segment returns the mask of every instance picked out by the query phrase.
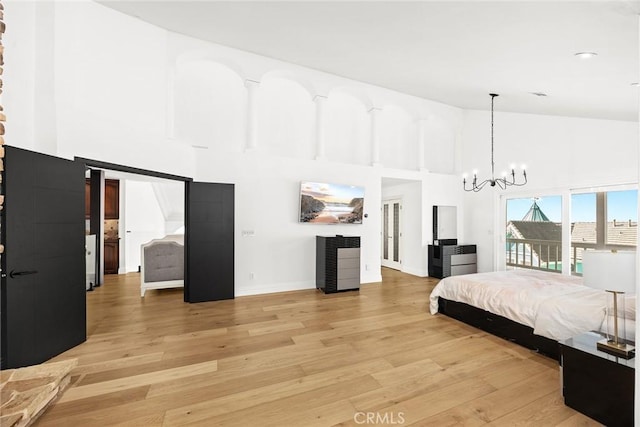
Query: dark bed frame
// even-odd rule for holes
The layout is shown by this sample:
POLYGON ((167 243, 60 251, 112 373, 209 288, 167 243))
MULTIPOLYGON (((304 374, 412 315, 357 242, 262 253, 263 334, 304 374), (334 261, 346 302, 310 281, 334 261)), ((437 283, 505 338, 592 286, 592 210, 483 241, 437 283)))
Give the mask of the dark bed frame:
POLYGON ((501 316, 472 306, 467 304, 449 300, 439 297, 439 312, 453 318, 512 342, 516 343, 553 359, 560 361, 560 349, 557 341, 538 335, 534 334, 532 328, 513 321, 501 316))

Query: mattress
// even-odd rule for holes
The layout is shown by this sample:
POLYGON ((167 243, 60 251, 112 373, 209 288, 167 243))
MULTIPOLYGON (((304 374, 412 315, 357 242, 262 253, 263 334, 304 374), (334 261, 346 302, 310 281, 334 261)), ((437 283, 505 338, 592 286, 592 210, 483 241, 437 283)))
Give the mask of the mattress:
MULTIPOLYGON (((604 291, 582 285, 582 279, 577 277, 533 270, 514 270, 446 277, 437 284, 430 296, 430 312, 435 315, 438 310, 438 297, 468 304, 499 315, 532 328, 535 334, 557 340, 563 340, 593 330, 607 332, 607 310, 612 302, 611 294, 604 291)), ((626 336, 632 338, 635 331, 635 296, 626 296, 627 318, 626 336)))

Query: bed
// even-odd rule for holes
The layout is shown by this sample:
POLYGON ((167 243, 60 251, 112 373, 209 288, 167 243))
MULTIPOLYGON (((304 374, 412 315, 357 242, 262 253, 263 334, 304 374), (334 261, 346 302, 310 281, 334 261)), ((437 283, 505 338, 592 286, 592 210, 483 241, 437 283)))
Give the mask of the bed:
POLYGON ((184 235, 168 235, 160 239, 155 239, 145 244, 141 245, 141 264, 140 287, 141 297, 144 297, 146 290, 184 287, 184 235))
MULTIPOLYGON (((607 308, 612 301, 611 294, 584 286, 581 278, 539 271, 519 269, 507 271, 448 277, 440 281, 430 295, 430 310, 432 314, 442 313, 557 359, 559 355, 558 341, 572 337, 591 330, 607 331, 607 308)), ((633 339, 635 332, 635 295, 627 295, 625 304, 626 330, 626 338, 633 339)))

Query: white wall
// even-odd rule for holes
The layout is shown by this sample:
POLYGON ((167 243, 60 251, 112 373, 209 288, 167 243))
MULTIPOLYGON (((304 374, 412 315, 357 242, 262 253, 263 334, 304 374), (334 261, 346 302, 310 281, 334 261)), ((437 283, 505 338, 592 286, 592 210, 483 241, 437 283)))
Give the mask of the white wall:
POLYGON ((196 179, 202 181, 223 182, 227 180, 235 184, 235 215, 236 295, 241 295, 309 288, 315 288, 315 235, 360 235, 362 239, 361 258, 362 282, 375 282, 381 280, 379 266, 380 175, 374 168, 328 164, 307 160, 296 160, 280 157, 267 157, 257 154, 229 154, 224 156, 204 150, 197 159, 203 165, 196 179), (363 219, 363 224, 330 225, 298 223, 299 209, 300 185, 301 180, 357 185, 365 187, 364 211, 369 217, 363 219), (243 232, 252 232, 252 236, 243 236, 243 232))
POLYGON ((193 153, 189 148, 168 138, 166 133, 167 111, 167 35, 166 31, 92 2, 92 1, 54 2, 55 31, 52 36, 55 40, 55 85, 56 107, 55 111, 58 135, 57 155, 69 158, 78 156, 149 169, 155 169, 179 175, 189 175, 193 170, 193 153))
MULTIPOLYGON (((479 271, 492 271, 495 267, 495 240, 504 234, 504 224, 498 222, 499 196, 503 194, 509 197, 528 197, 538 194, 559 194, 563 191, 599 186, 638 183, 638 134, 637 123, 631 122, 601 120, 496 112, 494 118, 495 163, 497 176, 512 163, 527 165, 529 181, 525 187, 517 188, 513 187, 504 191, 487 188, 478 193, 467 193, 464 197, 465 214, 464 219, 467 243, 478 243, 479 271)), ((468 111, 464 113, 462 164, 463 170, 470 171, 476 167, 479 171, 479 180, 490 176, 490 137, 489 132, 490 112, 468 111)))
POLYGON ((123 214, 125 233, 121 237, 121 243, 124 247, 124 268, 126 272, 136 272, 140 264, 140 245, 153 239, 165 236, 165 218, 157 200, 151 183, 128 180, 121 180, 121 187, 125 190, 123 214))
POLYGON ((9 121, 6 125, 5 139, 8 144, 28 149, 37 149, 48 154, 54 154, 45 146, 36 146, 34 135, 35 127, 35 106, 36 102, 35 93, 35 60, 39 53, 39 49, 36 45, 36 2, 18 2, 14 0, 5 3, 6 9, 5 21, 10 30, 4 37, 3 43, 5 47, 4 58, 5 63, 3 75, 4 86, 3 101, 9 121))

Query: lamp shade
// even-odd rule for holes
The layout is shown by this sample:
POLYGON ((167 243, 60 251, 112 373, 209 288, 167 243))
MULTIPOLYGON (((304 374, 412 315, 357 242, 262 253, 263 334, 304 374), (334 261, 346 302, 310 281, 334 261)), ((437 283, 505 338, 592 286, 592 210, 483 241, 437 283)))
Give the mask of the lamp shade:
POLYGON ((617 292, 636 293, 636 253, 632 251, 624 251, 614 252, 607 250, 590 250, 583 252, 582 256, 583 260, 583 281, 584 285, 594 288, 617 292))

